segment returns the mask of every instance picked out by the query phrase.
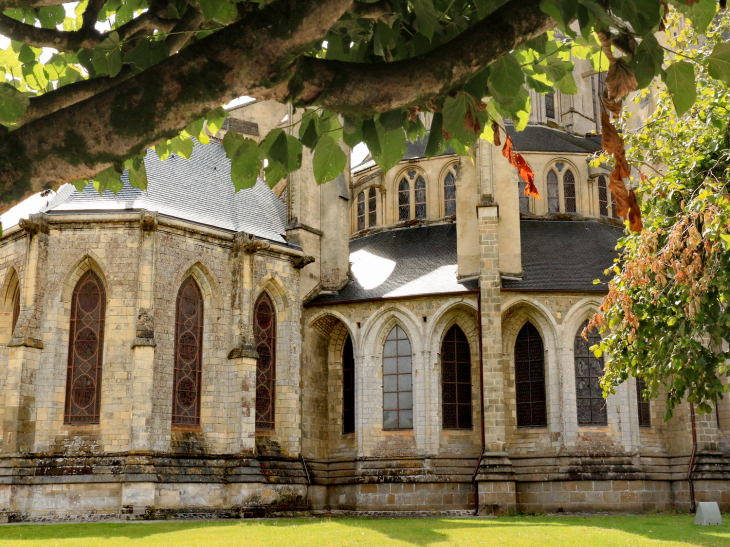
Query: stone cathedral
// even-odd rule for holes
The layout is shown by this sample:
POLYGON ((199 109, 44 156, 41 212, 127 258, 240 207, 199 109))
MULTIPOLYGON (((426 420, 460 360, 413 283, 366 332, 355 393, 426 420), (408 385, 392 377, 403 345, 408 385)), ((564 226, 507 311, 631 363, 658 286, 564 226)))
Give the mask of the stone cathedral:
MULTIPOLYGON (((641 380, 631 378, 604 401, 599 384, 605 362, 589 350, 599 337, 579 336, 606 291, 604 270, 612 266, 622 229, 607 189, 608 168, 589 166, 589 157, 600 149, 599 106, 602 81, 586 61, 575 59, 578 95, 533 95, 531 121, 523 132, 506 129, 535 172, 541 200, 523 196, 524 183, 495 146, 480 140, 474 161, 449 151, 428 160, 424 141, 411 142, 401 163, 385 174, 369 157, 321 187, 314 182, 310 156, 305 152, 302 168, 271 188, 263 181, 235 194, 220 137, 233 130, 257 139, 295 115, 288 106, 258 101, 231 109, 224 129, 208 144, 196 143, 190 160, 172 155, 163 163, 152 151, 147 155, 148 190, 125 186, 118 194, 68 186, 34 196, 2 216, 0 266, 0 520, 29 521, 62 518, 164 518, 189 515, 238 517, 296 511, 338 511, 465 514, 470 513, 687 510, 692 499, 717 502, 730 511, 730 401, 723 400, 712 415, 695 416, 696 444, 688 404, 664 422, 665 402, 643 400, 641 380)), ((654 100, 648 95, 635 107, 639 114, 654 100)))

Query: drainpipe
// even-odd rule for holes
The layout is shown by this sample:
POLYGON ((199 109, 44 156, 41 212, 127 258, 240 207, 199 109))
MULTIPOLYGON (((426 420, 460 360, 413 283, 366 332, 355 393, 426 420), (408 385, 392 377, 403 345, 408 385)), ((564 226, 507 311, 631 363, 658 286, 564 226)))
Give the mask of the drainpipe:
POLYGON ((696 509, 696 505, 694 488, 692 476, 697 448, 697 443, 694 404, 690 403, 692 434, 692 440, 693 446, 687 473, 687 480, 689 484, 690 499, 691 503, 690 508, 690 513, 695 513, 696 509))
POLYGON ((476 476, 484 454, 486 446, 485 437, 484 408, 484 388, 483 365, 482 327, 481 298, 481 289, 478 294, 478 320, 479 368, 480 390, 480 404, 481 414, 480 418, 481 430, 481 449, 479 459, 473 472, 472 481, 474 485, 475 499, 475 510, 474 514, 477 515, 479 510, 478 485, 476 481, 476 476))

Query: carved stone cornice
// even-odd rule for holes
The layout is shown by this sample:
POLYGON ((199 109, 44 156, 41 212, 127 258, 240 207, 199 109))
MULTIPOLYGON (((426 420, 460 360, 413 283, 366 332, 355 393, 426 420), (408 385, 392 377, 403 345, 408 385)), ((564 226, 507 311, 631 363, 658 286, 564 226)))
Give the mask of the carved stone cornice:
POLYGON ((20 228, 30 235, 35 235, 41 233, 48 234, 49 232, 47 217, 43 212, 38 214, 33 214, 27 219, 20 219, 18 224, 20 228))
POLYGON ((303 256, 295 257, 292 262, 294 268, 299 269, 303 268, 309 264, 315 262, 315 257, 308 255, 303 256))
POLYGON ((158 216, 156 211, 142 211, 140 217, 140 227, 142 231, 148 232, 157 230, 158 226, 158 216))
POLYGON ((242 251, 248 254, 253 254, 259 251, 270 249, 270 243, 256 238, 253 234, 249 234, 245 232, 237 232, 234 237, 234 251, 242 251))

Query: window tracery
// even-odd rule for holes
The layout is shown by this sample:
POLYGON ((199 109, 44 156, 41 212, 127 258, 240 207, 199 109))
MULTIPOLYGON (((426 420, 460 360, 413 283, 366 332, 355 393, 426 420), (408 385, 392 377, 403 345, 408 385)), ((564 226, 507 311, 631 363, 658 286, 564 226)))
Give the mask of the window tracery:
POLYGON ((64 424, 99 424, 100 394, 102 368, 106 297, 104 288, 98 275, 92 270, 88 270, 78 281, 72 295, 69 339, 69 343, 64 420, 64 424))
POLYGON ((175 362, 174 367, 172 424, 180 426, 199 426, 200 420, 203 320, 203 301, 202 294, 193 277, 189 276, 182 284, 178 293, 176 311, 175 348, 175 362))
POLYGON ((415 185, 415 219, 426 219, 426 185, 425 180, 422 176, 418 176, 415 185))
POLYGON ((556 172, 552 169, 550 169, 547 175, 547 183, 548 205, 548 212, 552 213, 556 213, 560 211, 559 202, 559 197, 558 178, 556 172))
POLYGON ((598 357, 588 348, 599 343, 601 339, 599 334, 594 331, 588 333, 587 340, 583 338, 581 334, 589 322, 585 321, 579 328, 574 338, 574 354, 578 425, 608 425, 606 404, 600 384, 600 380, 604 372, 604 356, 598 357))
POLYGON ((365 229, 365 195, 363 190, 358 194, 357 203, 357 226, 358 231, 365 229))
POLYGON ((599 208, 599 212, 600 216, 608 217, 608 205, 609 199, 606 178, 602 175, 598 177, 598 190, 599 208))
POLYGON ((458 166, 456 163, 451 169, 449 169, 444 179, 444 212, 445 216, 456 216, 456 178, 458 166))
POLYGON ((413 429, 412 375, 412 354, 410 342, 406 334, 400 326, 395 326, 391 331, 385 341, 383 353, 383 429, 413 429))
POLYGON ((571 169, 567 169, 563 177, 563 190, 565 205, 565 213, 573 213, 577 212, 576 205, 576 184, 575 177, 571 169))
POLYGON ((637 404, 638 410, 638 416, 639 426, 643 428, 651 427, 651 416, 649 399, 645 396, 646 384, 645 380, 641 377, 636 377, 637 404))
POLYGON ((254 334, 258 356, 257 361, 256 384, 256 430, 275 430, 275 400, 276 378, 276 315, 274 306, 268 294, 264 292, 259 297, 254 307, 254 334))
POLYGON ((398 191, 398 203, 399 221, 405 221, 410 220, 410 184, 404 177, 399 184, 398 191))
POLYGON ((517 416, 517 427, 543 427, 547 426, 544 354, 542 338, 532 323, 528 322, 520 330, 515 343, 515 377, 517 416))
POLYGON ((444 429, 472 429, 472 394, 471 371, 471 355, 469 343, 463 331, 455 324, 447 332, 442 343, 441 350, 442 385, 442 423, 444 429))
POLYGON ((376 226, 377 222, 377 204, 376 191, 375 187, 370 187, 368 194, 368 227, 372 228, 376 226))

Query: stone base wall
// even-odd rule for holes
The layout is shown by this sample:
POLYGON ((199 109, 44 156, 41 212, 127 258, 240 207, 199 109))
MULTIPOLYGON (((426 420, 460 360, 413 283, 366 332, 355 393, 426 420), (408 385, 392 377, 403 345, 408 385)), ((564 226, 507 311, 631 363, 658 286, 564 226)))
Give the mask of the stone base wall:
POLYGON ((327 498, 327 506, 322 508, 337 510, 373 511, 437 511, 474 509, 475 505, 474 485, 470 483, 378 483, 374 484, 333 485, 328 487, 327 498))

